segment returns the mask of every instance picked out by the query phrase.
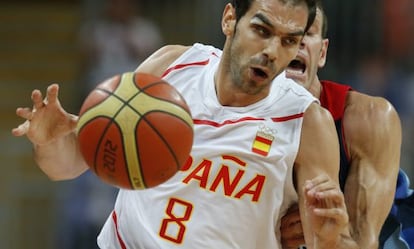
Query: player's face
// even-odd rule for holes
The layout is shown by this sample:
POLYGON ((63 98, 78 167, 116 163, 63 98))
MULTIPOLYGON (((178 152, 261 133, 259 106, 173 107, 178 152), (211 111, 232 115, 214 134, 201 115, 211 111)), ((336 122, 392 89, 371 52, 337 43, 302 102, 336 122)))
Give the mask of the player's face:
POLYGON ((267 93, 272 79, 284 70, 289 63, 297 54, 301 40, 303 36, 308 16, 308 10, 305 5, 293 6, 281 3, 279 0, 255 0, 249 10, 237 23, 233 20, 233 29, 228 29, 226 34, 228 39, 225 48, 225 53, 229 53, 229 64, 232 80, 235 85, 245 93, 250 94, 267 93))
POLYGON ((306 88, 309 89, 312 84, 315 80, 318 80, 317 75, 318 69, 323 67, 325 65, 328 45, 328 39, 322 39, 322 25, 323 19, 322 14, 318 8, 317 13, 315 20, 313 24, 308 31, 302 41, 299 52, 295 59, 289 65, 286 71, 286 76, 294 80, 302 85, 306 88))

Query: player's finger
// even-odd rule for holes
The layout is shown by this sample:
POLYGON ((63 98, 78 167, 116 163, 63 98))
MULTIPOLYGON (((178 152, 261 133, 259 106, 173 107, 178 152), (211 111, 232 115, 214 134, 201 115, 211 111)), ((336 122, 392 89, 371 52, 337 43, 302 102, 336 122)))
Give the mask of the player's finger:
POLYGON ((310 180, 309 180, 312 184, 317 185, 321 183, 329 181, 330 178, 325 174, 321 174, 315 177, 310 180))
POLYGON ((348 221, 348 216, 345 210, 341 208, 326 208, 328 209, 320 208, 314 208, 313 211, 314 214, 321 217, 330 218, 336 220, 338 223, 343 224, 347 223, 348 221))
POLYGON ((304 185, 304 189, 305 191, 309 191, 309 190, 313 189, 318 186, 329 181, 329 179, 327 177, 319 176, 310 180, 306 180, 304 185))
POLYGON ((333 181, 331 181, 328 179, 325 181, 319 181, 319 182, 315 184, 315 182, 307 182, 305 185, 305 189, 308 194, 312 195, 318 192, 321 192, 330 190, 335 189, 337 188, 337 184, 333 181))
POLYGON ((33 116, 32 111, 30 108, 17 108, 16 111, 16 115, 18 115, 18 116, 27 120, 31 120, 32 116, 33 116))
POLYGON ((42 94, 39 90, 35 89, 36 90, 33 90, 31 97, 33 103, 34 109, 39 109, 44 105, 43 100, 42 94))
POLYGON ((48 104, 52 104, 56 103, 58 96, 58 88, 59 90, 58 84, 51 84, 47 89, 47 93, 46 100, 48 104))
POLYGON ((70 115, 69 126, 71 129, 75 129, 77 125, 79 118, 78 116, 71 114, 70 115))
POLYGON ((12 130, 12 134, 15 136, 21 136, 25 135, 28 131, 29 129, 30 123, 27 119, 23 124, 21 124, 17 127, 13 129, 12 130))
POLYGON ((330 189, 332 190, 328 190, 319 192, 318 191, 315 195, 316 198, 320 200, 330 200, 334 202, 335 204, 340 205, 344 203, 344 200, 343 195, 340 191, 339 189, 330 189))

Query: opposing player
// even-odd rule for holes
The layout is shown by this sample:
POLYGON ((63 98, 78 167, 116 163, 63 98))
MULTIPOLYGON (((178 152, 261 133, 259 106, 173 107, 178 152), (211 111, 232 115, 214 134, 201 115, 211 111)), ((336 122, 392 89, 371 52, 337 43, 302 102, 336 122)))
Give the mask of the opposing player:
MULTIPOLYGON (((180 91, 190 107, 194 122, 195 136, 191 155, 181 171, 166 182, 154 188, 138 191, 120 190, 112 213, 106 222, 98 238, 98 245, 102 248, 245 248, 275 249, 281 248, 277 233, 278 218, 283 211, 282 200, 288 190, 298 195, 306 241, 310 248, 336 248, 341 237, 350 237, 347 229, 348 217, 343 195, 339 190, 337 175, 339 171, 339 147, 332 118, 307 91, 292 81, 276 78, 296 55, 303 35, 313 21, 315 10, 314 2, 310 0, 235 0, 225 6, 222 19, 222 29, 226 39, 223 51, 215 48, 197 43, 190 47, 173 45, 162 48, 151 56, 138 67, 137 71, 161 76, 180 91), (296 176, 292 182, 292 172, 296 176)), ((17 114, 27 120, 12 131, 15 136, 27 135, 34 145, 35 159, 41 169, 52 179, 67 179, 76 177, 88 169, 80 155, 74 130, 78 118, 66 112, 58 102, 58 85, 50 85, 45 100, 38 89, 32 92, 33 108, 17 108, 17 114)))
MULTIPOLYGON (((286 71, 286 76, 293 79, 305 87, 316 97, 320 99, 321 105, 329 110, 334 118, 340 143, 341 154, 340 184, 344 192, 350 220, 350 231, 352 238, 343 239, 338 248, 361 248, 365 249, 383 247, 383 241, 379 243, 379 237, 381 229, 390 211, 394 196, 400 158, 401 139, 401 127, 399 117, 392 105, 384 98, 369 96, 353 90, 348 86, 329 81, 320 81, 317 74, 318 69, 325 65, 329 41, 326 37, 327 29, 327 19, 320 1, 318 1, 316 18, 303 40, 298 54, 286 71)), ((282 220, 282 236, 283 248, 298 248, 304 241, 301 230, 299 214, 296 207, 292 207, 289 212, 282 220)))

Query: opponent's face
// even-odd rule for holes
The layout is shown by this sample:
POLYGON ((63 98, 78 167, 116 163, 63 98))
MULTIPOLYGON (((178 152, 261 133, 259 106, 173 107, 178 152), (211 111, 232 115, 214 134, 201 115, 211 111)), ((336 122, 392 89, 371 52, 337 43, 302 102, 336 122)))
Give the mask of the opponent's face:
POLYGON ((307 21, 308 11, 306 5, 294 6, 282 3, 278 0, 256 0, 252 4, 248 12, 236 23, 235 18, 226 19, 226 14, 230 15, 234 15, 234 8, 226 9, 223 19, 223 30, 227 37, 224 53, 228 53, 230 71, 233 83, 245 93, 252 94, 257 94, 266 88, 268 89, 273 78, 283 71, 290 62, 297 54, 307 21))
POLYGON ((294 80, 305 87, 305 88, 309 89, 313 82, 318 80, 317 75, 318 69, 323 67, 325 65, 328 46, 329 40, 322 38, 322 28, 323 16, 320 10, 318 8, 315 20, 313 24, 308 31, 302 41, 299 52, 295 59, 291 62, 286 70, 286 76, 294 80))

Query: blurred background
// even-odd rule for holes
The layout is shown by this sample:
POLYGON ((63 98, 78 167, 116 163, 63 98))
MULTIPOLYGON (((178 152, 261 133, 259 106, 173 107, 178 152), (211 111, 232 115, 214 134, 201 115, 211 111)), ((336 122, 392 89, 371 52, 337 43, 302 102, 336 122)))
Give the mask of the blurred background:
MULTIPOLYGON (((117 73, 134 70, 145 57, 163 44, 179 44, 190 45, 196 41, 222 47, 224 40, 220 26, 220 19, 226 0, 48 0, 17 0, 9 1, 1 0, 0 5, 0 116, 0 159, 3 172, 0 176, 0 248, 17 249, 29 248, 34 249, 65 248, 70 249, 97 248, 95 241, 96 235, 112 208, 116 190, 102 183, 90 172, 75 180, 60 182, 51 182, 35 165, 32 156, 32 145, 24 138, 11 137, 10 130, 22 121, 15 115, 16 107, 31 105, 30 96, 32 89, 37 88, 44 91, 49 83, 59 83, 61 103, 72 113, 77 113, 84 97, 93 87, 104 79, 117 73)), ((414 180, 414 45, 414 0, 349 0, 345 1, 325 0, 325 8, 328 15, 330 46, 327 65, 320 73, 321 79, 329 79, 352 85, 355 89, 370 94, 382 96, 392 102, 400 114, 404 131, 401 165, 414 180)))

